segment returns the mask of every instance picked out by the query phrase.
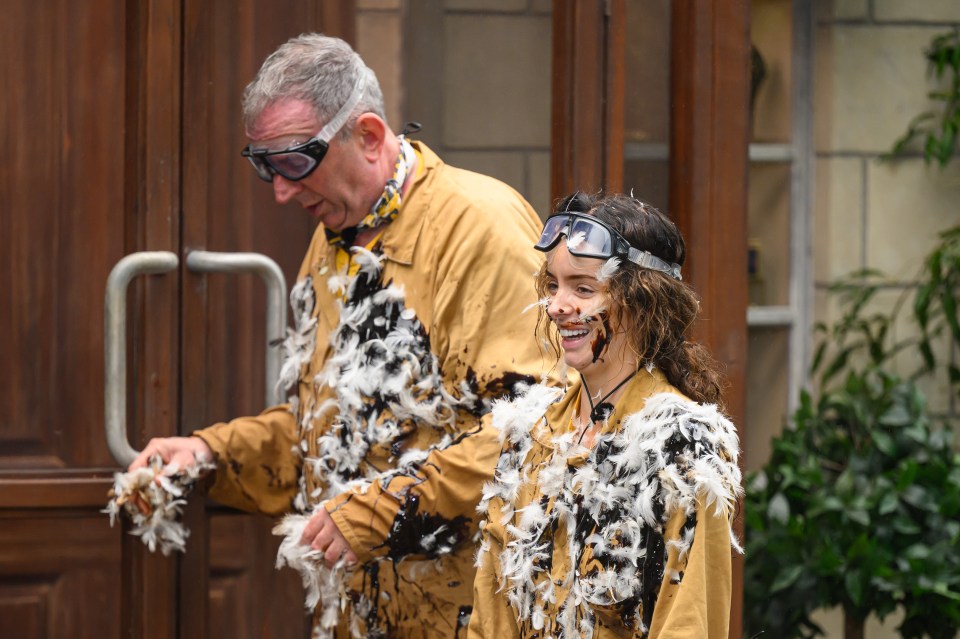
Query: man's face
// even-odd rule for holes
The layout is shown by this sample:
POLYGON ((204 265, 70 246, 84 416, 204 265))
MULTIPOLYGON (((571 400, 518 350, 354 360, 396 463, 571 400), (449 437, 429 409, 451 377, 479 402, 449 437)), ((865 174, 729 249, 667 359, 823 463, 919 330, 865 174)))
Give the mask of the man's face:
MULTIPOLYGON (((359 224, 380 192, 369 195, 371 166, 364 157, 354 135, 344 142, 336 136, 329 143, 328 151, 316 169, 304 179, 297 181, 289 180, 280 175, 274 175, 272 183, 276 201, 283 204, 294 200, 328 228, 338 231, 359 224)), ((246 133, 253 148, 279 150, 304 142, 317 135, 323 126, 310 103, 297 99, 283 99, 272 103, 264 109, 246 133)))

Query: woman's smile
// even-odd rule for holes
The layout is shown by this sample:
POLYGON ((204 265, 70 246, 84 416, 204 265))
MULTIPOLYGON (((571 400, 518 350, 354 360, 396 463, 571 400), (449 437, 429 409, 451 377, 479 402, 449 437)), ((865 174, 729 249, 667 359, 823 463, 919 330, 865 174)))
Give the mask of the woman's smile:
POLYGON ((564 350, 573 350, 586 343, 587 339, 593 331, 588 325, 573 325, 565 327, 558 327, 559 332, 561 339, 561 344, 564 350))

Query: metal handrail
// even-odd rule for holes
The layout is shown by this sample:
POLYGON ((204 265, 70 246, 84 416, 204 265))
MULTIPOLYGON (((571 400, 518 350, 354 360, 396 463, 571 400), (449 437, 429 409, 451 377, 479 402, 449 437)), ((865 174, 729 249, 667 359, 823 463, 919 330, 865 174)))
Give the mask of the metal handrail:
POLYGON ((265 403, 268 406, 279 404, 285 401, 282 389, 277 388, 282 362, 282 350, 278 347, 284 335, 287 322, 287 308, 286 304, 287 290, 285 276, 277 263, 265 255, 257 253, 215 252, 200 250, 193 250, 186 255, 186 264, 189 271, 209 273, 219 272, 226 273, 255 273, 261 277, 267 287, 266 314, 265 403))
POLYGON ((107 281, 105 300, 105 337, 104 341, 105 359, 105 426, 108 448, 117 462, 122 466, 128 466, 139 454, 129 443, 126 430, 126 390, 127 368, 126 345, 126 299, 129 283, 138 275, 165 273, 176 269, 179 262, 176 254, 166 251, 150 251, 130 254, 118 261, 111 271, 107 281))
MULTIPOLYGON (((127 467, 140 452, 131 446, 127 437, 126 418, 127 405, 126 398, 127 361, 126 348, 126 309, 128 284, 139 275, 165 273, 176 269, 179 263, 177 255, 167 251, 149 251, 130 254, 118 261, 108 276, 105 299, 105 426, 108 448, 119 465, 127 467)), ((265 283, 267 290, 266 315, 265 404, 269 406, 284 402, 283 390, 277 387, 282 361, 282 352, 278 345, 284 334, 287 321, 286 299, 287 295, 285 276, 276 262, 264 255, 256 253, 225 253, 194 250, 186 255, 186 267, 193 272, 257 273, 265 283)))

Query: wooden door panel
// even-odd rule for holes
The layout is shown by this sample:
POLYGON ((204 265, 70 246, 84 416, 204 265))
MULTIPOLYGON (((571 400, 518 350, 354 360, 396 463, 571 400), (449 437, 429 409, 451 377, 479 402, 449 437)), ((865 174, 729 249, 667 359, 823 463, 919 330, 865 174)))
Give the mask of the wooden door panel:
MULTIPOLYGON (((188 513, 192 535, 185 560, 148 554, 139 540, 109 526, 102 509, 116 464, 107 449, 104 433, 103 296, 109 271, 120 258, 138 250, 171 250, 183 258, 190 249, 263 252, 280 262, 291 282, 314 226, 296 210, 280 211, 238 154, 244 141, 239 109, 241 91, 267 53, 287 38, 310 29, 352 37, 353 2, 242 0, 88 0, 6 0, 0 27, 0 73, 9 88, 0 110, 0 290, 4 296, 0 318, 0 401, 5 417, 0 426, 0 637, 298 637, 306 628, 297 574, 272 568, 278 540, 270 534, 271 520, 216 511, 211 521, 197 498, 188 513)), ((128 295, 128 430, 132 446, 139 449, 150 437, 187 432, 217 420, 263 408, 264 322, 262 283, 254 277, 203 276, 181 272, 137 279, 128 295)))
MULTIPOLYGON (((747 189, 749 126, 749 68, 750 50, 749 27, 750 5, 744 0, 716 3, 706 0, 689 0, 672 4, 671 108, 673 121, 671 142, 670 194, 671 212, 686 240, 688 258, 685 267, 685 276, 703 297, 701 316, 695 334, 723 365, 727 384, 724 395, 727 412, 737 425, 744 440, 746 398, 747 310, 747 207, 747 189)), ((742 637, 742 595, 743 555, 733 555, 733 593, 729 637, 742 637)), ((734 523, 734 534, 743 539, 742 509, 734 523)))
POLYGON ((270 533, 274 523, 264 518, 253 517, 232 513, 219 512, 211 517, 211 527, 210 586, 210 637, 239 638, 265 638, 292 639, 305 636, 309 625, 307 614, 304 610, 304 596, 298 573, 290 569, 276 570, 274 565, 279 539, 270 533))
POLYGON ((45 511, 11 511, 0 514, 0 634, 3 639, 48 639, 58 637, 87 638, 120 636, 120 533, 118 529, 111 530, 105 518, 97 512, 45 511))
POLYGON ((53 588, 54 577, 43 576, 38 579, 25 577, 15 580, 8 580, 0 585, 0 618, 4 618, 4 627, 9 628, 20 637, 31 638, 45 637, 51 635, 49 627, 50 593, 53 588))
MULTIPOLYGON (((158 141, 171 131, 159 121, 141 127, 147 106, 155 104, 136 65, 154 64, 154 87, 170 96, 170 86, 161 87, 165 67, 154 55, 160 47, 147 44, 136 3, 121 0, 55 1, 7 0, 0 28, 0 63, 7 90, 0 109, 0 142, 4 149, 0 178, 0 286, 4 296, 0 318, 0 351, 5 356, 0 379, 0 404, 5 410, 0 436, 0 627, 1 637, 119 637, 123 614, 121 532, 101 513, 114 464, 104 438, 103 298, 107 274, 118 259, 143 247, 170 248, 152 243, 173 237, 171 217, 154 205, 159 191, 143 186, 149 177, 170 185, 171 157, 145 141, 144 130, 158 141)), ((131 333, 143 337, 142 317, 150 317, 153 353, 169 352, 175 342, 177 283, 176 278, 138 283, 131 293, 131 333), (174 313, 153 312, 168 307, 174 313)), ((131 384, 148 389, 133 405, 169 418, 171 369, 160 370, 147 348, 130 353, 131 384)), ((163 12, 155 10, 152 19, 163 22, 163 12)))
MULTIPOLYGON (((241 114, 241 94, 267 55, 292 36, 313 30, 348 38, 352 37, 353 2, 304 2, 296 0, 269 3, 253 0, 194 0, 185 4, 183 147, 183 250, 250 251, 265 254, 278 262, 291 286, 316 226, 296 205, 281 207, 274 202, 272 188, 258 178, 239 152, 246 143, 241 114)), ((265 297, 263 283, 254 275, 187 275, 182 322, 194 328, 183 336, 183 428, 187 431, 229 418, 258 413, 264 406, 265 297)))
POLYGON ((62 469, 112 466, 101 430, 89 426, 103 424, 102 302, 104 281, 111 267, 125 252, 124 193, 125 98, 124 85, 125 42, 124 3, 120 0, 95 0, 90 2, 17 0, 5 2, 0 56, 6 87, 0 120, 3 151, 0 172, 0 289, 5 297, 0 318, 0 352, 5 356, 0 379, 0 404, 5 410, 0 435, 0 470, 26 468, 62 469))

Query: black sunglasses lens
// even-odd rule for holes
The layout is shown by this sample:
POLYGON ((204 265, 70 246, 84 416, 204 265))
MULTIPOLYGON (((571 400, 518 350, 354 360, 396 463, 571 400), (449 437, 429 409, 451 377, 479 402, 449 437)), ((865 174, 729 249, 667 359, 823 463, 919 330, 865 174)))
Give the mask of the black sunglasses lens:
POLYGON ((249 155, 247 158, 261 180, 268 182, 272 182, 273 177, 273 173, 271 169, 264 160, 260 157, 249 155))
POLYGON ((319 159, 301 152, 290 152, 264 156, 263 159, 275 172, 287 179, 295 181, 302 179, 311 173, 319 163, 319 159))
POLYGON ((328 148, 327 142, 315 139, 304 144, 295 146, 287 150, 269 152, 265 150, 254 151, 247 147, 242 151, 242 155, 248 159, 256 171, 259 178, 268 182, 273 182, 273 176, 278 174, 288 180, 297 181, 305 178, 313 172, 325 156, 328 148))

